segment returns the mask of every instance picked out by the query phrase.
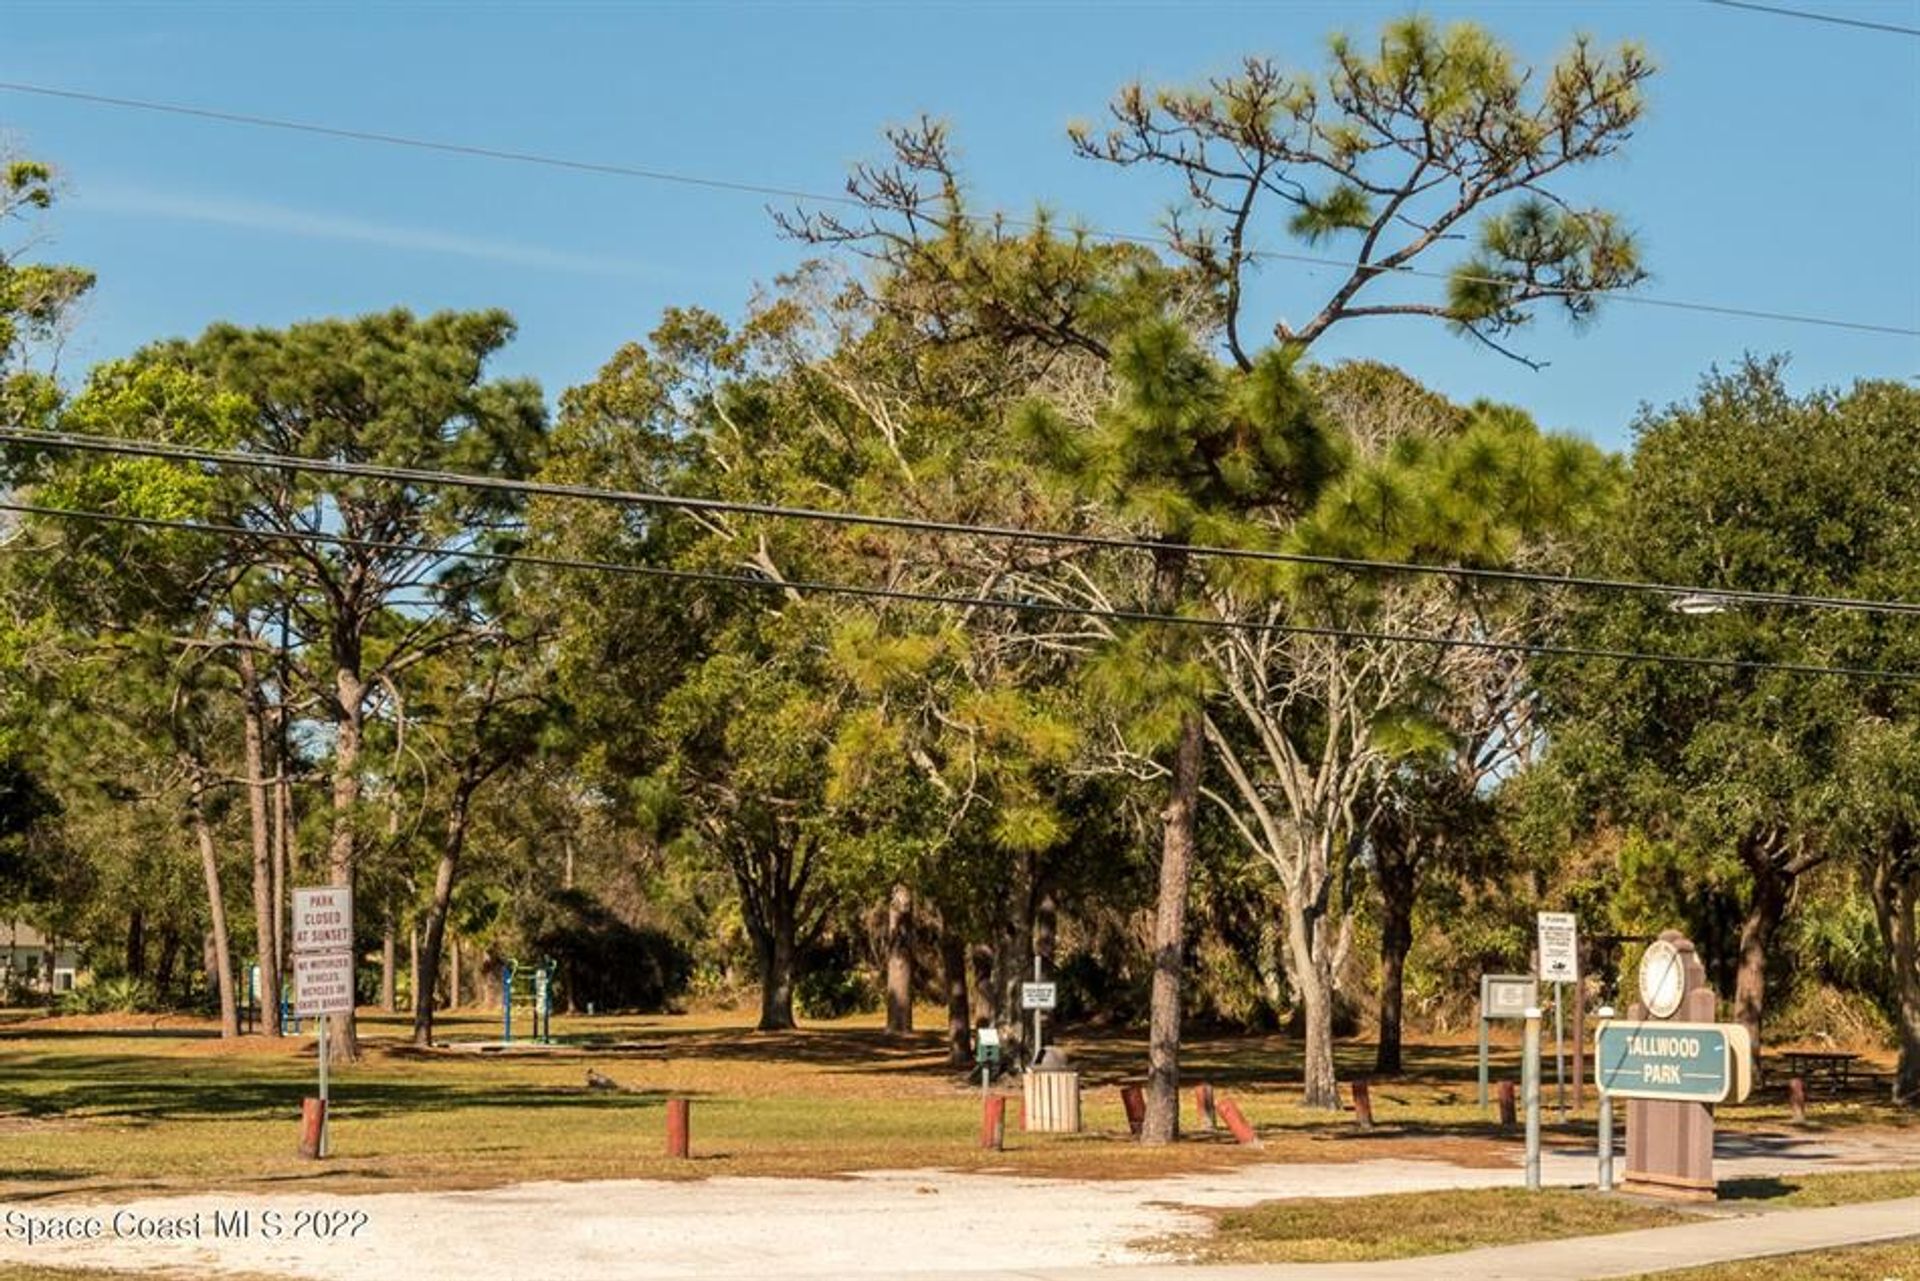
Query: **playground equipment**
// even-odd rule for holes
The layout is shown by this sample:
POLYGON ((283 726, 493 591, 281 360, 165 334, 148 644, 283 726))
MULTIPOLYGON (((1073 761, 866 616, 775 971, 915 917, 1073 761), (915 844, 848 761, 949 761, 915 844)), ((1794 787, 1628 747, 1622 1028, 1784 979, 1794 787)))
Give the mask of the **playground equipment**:
POLYGON ((542 1044, 551 1043, 552 978, 554 965, 551 959, 543 959, 539 964, 531 966, 509 959, 502 968, 503 1043, 511 1044, 513 1040, 513 1010, 515 995, 516 977, 524 973, 530 979, 524 996, 530 1003, 533 1028, 532 1040, 542 1044))

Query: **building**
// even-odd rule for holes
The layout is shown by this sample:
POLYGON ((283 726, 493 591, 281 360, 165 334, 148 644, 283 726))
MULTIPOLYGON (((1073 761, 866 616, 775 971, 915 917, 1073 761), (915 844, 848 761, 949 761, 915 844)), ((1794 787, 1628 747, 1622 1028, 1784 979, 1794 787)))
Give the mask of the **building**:
POLYGON ((0 923, 0 993, 10 999, 24 993, 54 994, 72 990, 75 986, 79 962, 77 948, 70 943, 49 941, 43 933, 32 925, 14 920, 0 923))

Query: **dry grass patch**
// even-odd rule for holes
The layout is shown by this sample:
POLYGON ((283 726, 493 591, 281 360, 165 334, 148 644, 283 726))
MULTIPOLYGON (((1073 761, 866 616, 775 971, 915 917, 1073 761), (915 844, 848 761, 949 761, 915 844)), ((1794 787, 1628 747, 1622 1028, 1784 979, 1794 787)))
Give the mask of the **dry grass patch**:
POLYGON ((1209 1262, 1333 1262, 1396 1259, 1525 1242, 1670 1226, 1691 1221, 1687 1214, 1660 1206, 1558 1188, 1536 1192, 1504 1188, 1393 1194, 1367 1197, 1286 1199, 1216 1213, 1214 1234, 1200 1242, 1192 1257, 1209 1262))
POLYGON ((1797 1281, 1920 1281, 1920 1239, 1731 1262, 1724 1264, 1644 1275, 1628 1281, 1751 1281, 1756 1277, 1789 1277, 1797 1281))

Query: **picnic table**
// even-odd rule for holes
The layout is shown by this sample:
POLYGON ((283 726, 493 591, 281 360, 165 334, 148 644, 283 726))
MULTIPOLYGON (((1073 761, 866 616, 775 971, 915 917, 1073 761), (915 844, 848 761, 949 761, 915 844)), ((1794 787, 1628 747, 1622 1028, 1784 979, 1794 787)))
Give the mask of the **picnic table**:
POLYGON ((1857 1053, 1805 1050, 1785 1050, 1780 1053, 1787 1062, 1787 1075, 1803 1077, 1809 1084, 1822 1077, 1841 1091, 1848 1087, 1852 1065, 1860 1057, 1857 1053))

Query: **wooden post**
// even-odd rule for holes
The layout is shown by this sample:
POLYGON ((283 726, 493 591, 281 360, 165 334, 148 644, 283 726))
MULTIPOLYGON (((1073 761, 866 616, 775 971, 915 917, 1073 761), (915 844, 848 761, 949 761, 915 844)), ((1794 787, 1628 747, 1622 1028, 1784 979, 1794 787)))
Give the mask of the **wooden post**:
POLYGON ((1351 1084, 1356 1119, 1361 1129, 1366 1130, 1373 1128, 1373 1118, 1370 1097, 1370 1082, 1368 1078, 1357 1078, 1351 1084))
POLYGON ((690 1101, 686 1099, 668 1099, 666 1107, 666 1132, 667 1156, 684 1159, 689 1157, 690 1137, 690 1101))
POLYGON ((1516 1091, 1514 1082, 1510 1080, 1503 1080, 1498 1083, 1499 1122, 1503 1131, 1511 1131, 1517 1123, 1516 1098, 1516 1091))
POLYGON ((1221 1099, 1218 1103, 1218 1112, 1238 1144, 1246 1146, 1261 1147, 1262 1143, 1254 1129, 1231 1099, 1221 1099))
POLYGON ((326 1105, 323 1100, 313 1097, 307 1097, 302 1099, 301 1129, 298 1151, 299 1156, 306 1159, 318 1159, 321 1155, 321 1138, 324 1127, 326 1105))
POLYGON ((981 1149, 1002 1150, 1004 1146, 1006 1096, 994 1094, 985 1097, 979 1143, 981 1149))
POLYGON ((1797 1124, 1804 1124, 1806 1120, 1807 1102, 1806 1081, 1801 1075, 1789 1078, 1787 1085, 1787 1095, 1793 1121, 1797 1124))
POLYGON ((1146 1111, 1143 1088, 1134 1084, 1122 1087, 1121 1093, 1130 1131, 1135 1136, 1139 1136, 1143 1129, 1146 1111))
POLYGON ((1197 1116, 1197 1128, 1209 1133, 1218 1127, 1218 1119, 1214 1092, 1210 1084, 1200 1083, 1195 1086, 1194 1094, 1197 1116))

